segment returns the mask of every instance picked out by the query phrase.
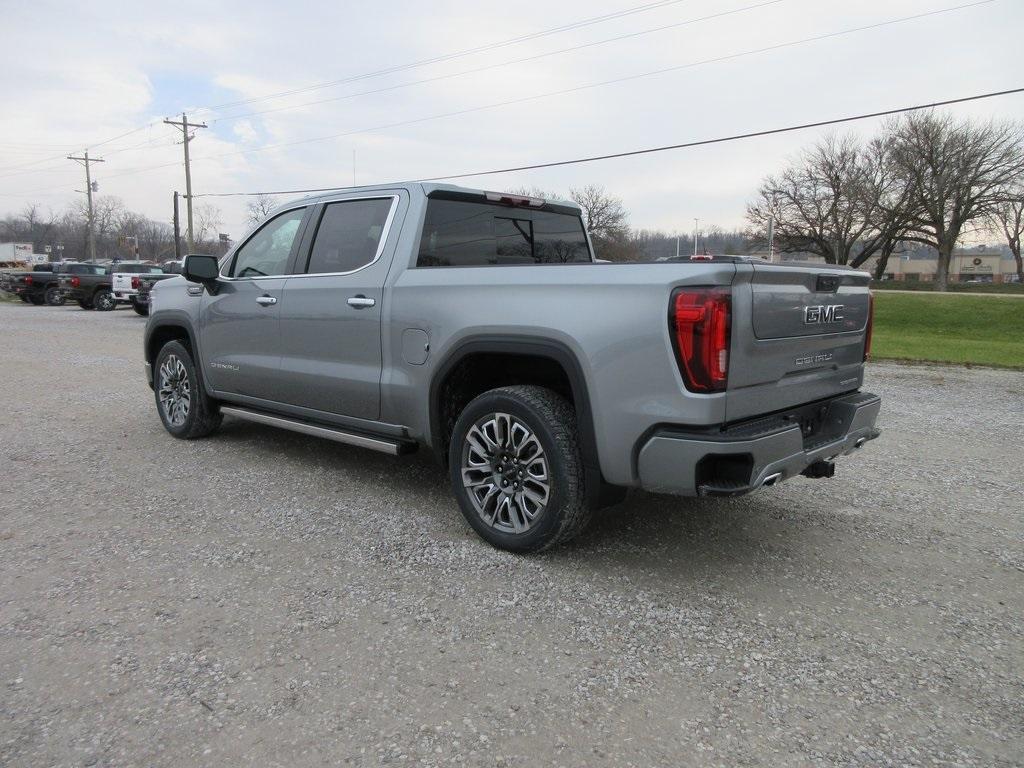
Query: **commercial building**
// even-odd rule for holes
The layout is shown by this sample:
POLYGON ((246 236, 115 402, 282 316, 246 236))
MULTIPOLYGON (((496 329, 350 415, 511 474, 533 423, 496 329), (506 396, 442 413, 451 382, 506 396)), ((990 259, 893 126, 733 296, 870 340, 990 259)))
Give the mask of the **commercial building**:
MULTIPOLYGON (((1016 262, 1011 258, 1006 258, 999 250, 982 248, 954 252, 950 262, 949 275, 949 282, 989 282, 996 283, 1011 282, 1017 279, 1016 262)), ((894 255, 888 259, 883 279, 896 281, 919 282, 929 282, 934 280, 937 269, 937 258, 908 258, 904 256, 894 255)), ((873 272, 878 259, 872 258, 862 267, 873 272)))

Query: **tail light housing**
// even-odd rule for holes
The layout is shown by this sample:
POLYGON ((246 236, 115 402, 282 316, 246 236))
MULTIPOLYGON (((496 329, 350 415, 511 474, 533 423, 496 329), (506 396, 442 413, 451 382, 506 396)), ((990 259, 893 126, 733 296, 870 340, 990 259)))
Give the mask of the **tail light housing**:
POLYGON ((874 306, 874 296, 869 291, 869 303, 868 314, 865 333, 864 362, 869 361, 872 341, 874 306))
POLYGON ((73 288, 77 288, 80 286, 81 282, 80 278, 76 275, 72 277, 70 283, 73 288))
POLYGON ((731 330, 731 291, 726 287, 684 287, 676 290, 672 295, 669 314, 670 330, 679 368, 688 390, 700 393, 722 392, 727 388, 731 330))
POLYGON ((32 285, 33 283, 33 278, 31 275, 27 275, 24 280, 26 285, 32 285))
POLYGON ((131 287, 133 290, 137 290, 140 288, 141 282, 140 278, 137 276, 133 276, 131 279, 131 287))

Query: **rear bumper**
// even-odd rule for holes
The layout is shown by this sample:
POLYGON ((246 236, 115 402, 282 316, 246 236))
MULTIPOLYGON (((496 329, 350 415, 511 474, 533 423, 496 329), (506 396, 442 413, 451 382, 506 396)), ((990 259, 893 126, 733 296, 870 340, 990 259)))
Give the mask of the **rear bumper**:
POLYGON ((641 487, 650 491, 686 495, 740 495, 800 474, 815 462, 828 462, 855 451, 880 434, 875 426, 881 400, 874 394, 859 392, 748 422, 713 433, 694 433, 668 428, 656 431, 642 444, 638 453, 637 468, 641 487), (809 437, 805 437, 801 425, 809 414, 817 419, 819 426, 809 437))

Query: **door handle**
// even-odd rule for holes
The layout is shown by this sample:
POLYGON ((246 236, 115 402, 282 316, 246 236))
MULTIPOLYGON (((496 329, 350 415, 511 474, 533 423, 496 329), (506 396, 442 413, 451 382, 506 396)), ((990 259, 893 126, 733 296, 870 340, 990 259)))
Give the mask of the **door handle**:
POLYGON ((278 301, 276 297, 265 295, 256 298, 256 302, 262 306, 268 306, 275 305, 278 301))
POLYGON ((368 308, 375 306, 376 302, 374 298, 370 298, 362 295, 356 295, 358 296, 350 297, 347 301, 348 305, 357 309, 368 308))

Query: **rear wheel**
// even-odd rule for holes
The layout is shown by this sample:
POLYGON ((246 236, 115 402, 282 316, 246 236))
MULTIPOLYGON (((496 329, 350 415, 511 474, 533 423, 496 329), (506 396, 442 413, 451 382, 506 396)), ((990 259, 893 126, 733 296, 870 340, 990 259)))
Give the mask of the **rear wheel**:
POLYGON ((20 297, 21 301, 25 302, 26 303, 30 303, 30 297, 26 294, 21 294, 20 297))
POLYGON ((100 289, 93 295, 92 302, 95 309, 99 311, 110 311, 116 308, 116 299, 110 289, 100 289))
POLYGON ((449 450, 450 479, 464 517, 482 538, 498 548, 519 552, 538 552, 575 537, 584 527, 590 516, 585 500, 584 476, 575 412, 571 404, 552 390, 534 385, 518 385, 491 390, 475 398, 461 414, 455 425, 449 450))
POLYGON ((209 435, 219 427, 222 419, 217 403, 206 395, 189 349, 180 342, 172 341, 162 347, 156 358, 154 366, 155 374, 155 395, 158 412, 165 428, 171 435, 180 439, 193 439, 209 435))
POLYGON ((84 299, 82 299, 77 302, 81 309, 88 310, 92 310, 93 306, 91 302, 84 299))
POLYGON ((50 286, 45 293, 45 303, 50 306, 63 306, 65 302, 65 297, 61 292, 59 288, 55 286, 50 286))
POLYGON ((45 297, 40 294, 30 294, 29 299, 30 303, 36 306, 42 306, 45 302, 45 297))

